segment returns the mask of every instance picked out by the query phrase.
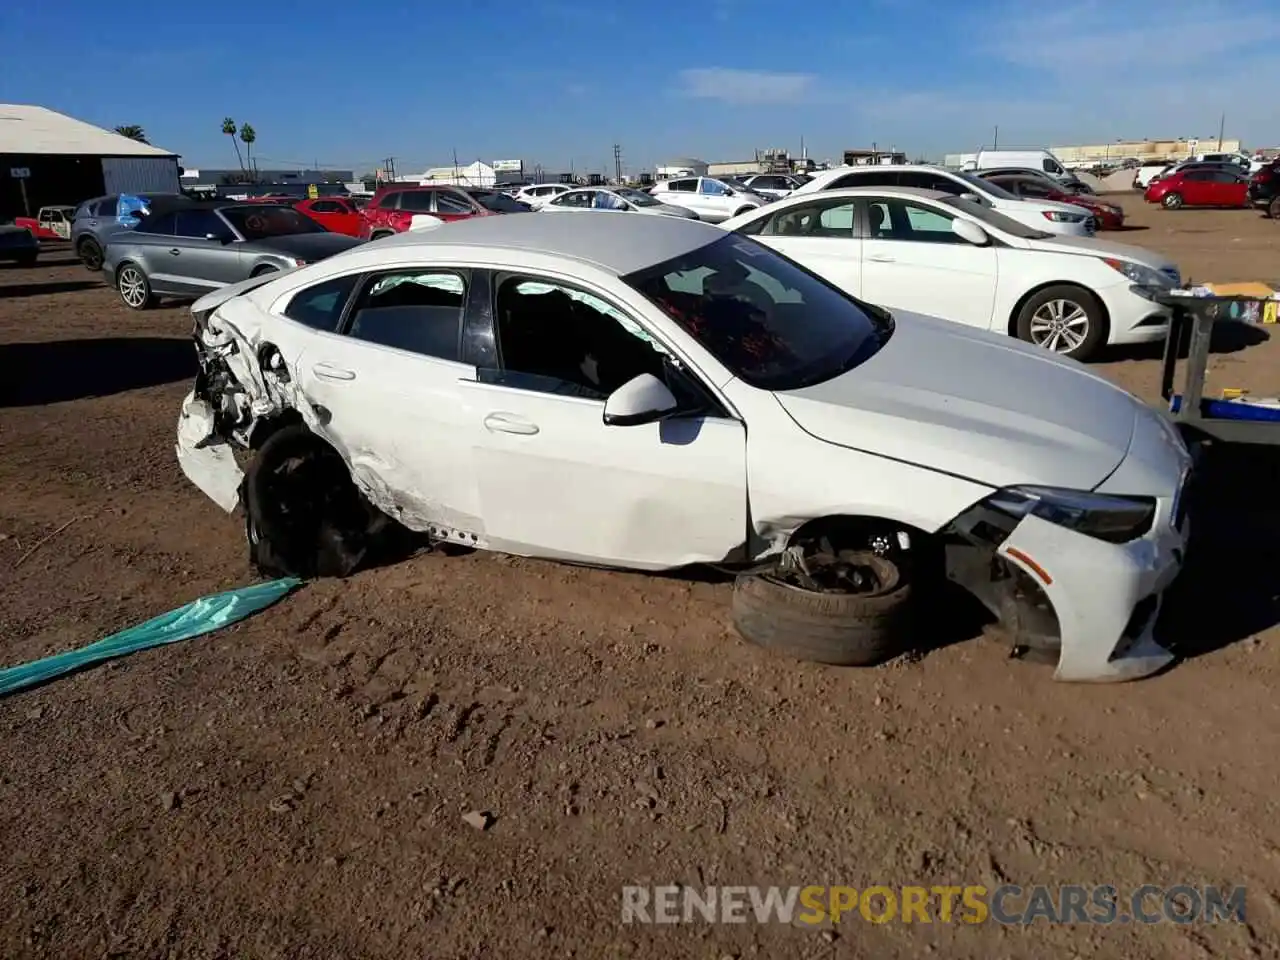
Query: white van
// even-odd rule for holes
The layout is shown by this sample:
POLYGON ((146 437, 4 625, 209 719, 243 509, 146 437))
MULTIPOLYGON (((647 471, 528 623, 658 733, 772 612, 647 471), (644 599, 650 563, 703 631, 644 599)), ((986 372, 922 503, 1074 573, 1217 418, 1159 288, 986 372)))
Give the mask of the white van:
POLYGON ((1066 166, 1048 150, 980 150, 975 154, 963 156, 961 169, 966 171, 1013 167, 1037 170, 1059 179, 1067 178, 1066 166))

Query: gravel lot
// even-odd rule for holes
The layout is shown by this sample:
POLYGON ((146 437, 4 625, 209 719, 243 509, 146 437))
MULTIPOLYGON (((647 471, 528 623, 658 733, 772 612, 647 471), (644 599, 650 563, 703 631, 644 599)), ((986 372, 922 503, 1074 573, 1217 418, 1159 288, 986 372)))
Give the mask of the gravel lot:
MULTIPOLYGON (((1008 659, 1006 646, 962 608, 946 621, 928 656, 874 670, 828 669, 772 658, 740 642, 727 626, 729 585, 714 578, 633 576, 488 555, 424 555, 344 581, 317 582, 241 627, 149 652, 0 701, 0 956, 265 958, 748 957, 1275 957, 1280 944, 1280 818, 1277 803, 1280 527, 1268 464, 1252 463, 1202 506, 1192 558, 1162 625, 1187 658, 1160 678, 1104 688, 1052 683, 1049 667, 1008 659), (619 889, 625 884, 1004 884, 1247 884, 1248 924, 1096 927, 843 922, 835 932, 770 925, 622 926, 619 889), (474 809, 495 817, 483 832, 460 819, 474 809)), ((177 407, 194 370, 185 307, 133 314, 65 252, 53 251, 34 270, 0 269, 0 664, 10 664, 83 644, 206 593, 250 582, 241 527, 185 482, 172 456, 177 407)), ((1198 280, 1280 280, 1280 225, 1245 211, 1161 211, 1124 196, 1135 230, 1107 236, 1167 252, 1198 280)), ((1210 383, 1280 392, 1280 339, 1254 330, 1223 338, 1210 383)), ((1158 394, 1158 349, 1113 356, 1097 369, 1149 400, 1158 394)))

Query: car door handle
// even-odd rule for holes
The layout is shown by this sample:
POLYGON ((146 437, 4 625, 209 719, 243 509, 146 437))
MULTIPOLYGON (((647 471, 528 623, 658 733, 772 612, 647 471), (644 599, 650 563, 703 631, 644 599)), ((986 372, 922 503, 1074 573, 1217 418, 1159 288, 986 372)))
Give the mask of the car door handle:
POLYGON ((356 373, 350 369, 342 368, 327 362, 319 362, 312 366, 312 373, 319 379, 338 381, 350 381, 356 379, 356 373))
POLYGON ((883 263, 891 263, 896 262, 896 258, 886 255, 871 255, 867 257, 868 261, 883 263))
POLYGON ((500 432, 524 435, 534 435, 539 433, 539 426, 521 417, 506 413, 492 413, 484 418, 484 426, 491 432, 500 432))
POLYGON ((169 252, 170 254, 175 256, 180 255, 180 249, 175 247, 170 249, 169 252))

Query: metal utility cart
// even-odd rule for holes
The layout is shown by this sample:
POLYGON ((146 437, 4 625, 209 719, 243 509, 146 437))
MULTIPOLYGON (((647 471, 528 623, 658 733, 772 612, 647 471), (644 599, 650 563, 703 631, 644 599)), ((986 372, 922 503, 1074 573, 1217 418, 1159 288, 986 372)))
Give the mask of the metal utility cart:
POLYGON ((1280 301, 1252 296, 1198 296, 1174 293, 1166 289, 1135 287, 1135 292, 1171 309, 1172 319, 1164 348, 1161 379, 1161 394, 1166 404, 1166 412, 1190 442, 1206 441, 1237 444, 1280 445, 1280 397, 1274 401, 1249 398, 1206 399, 1203 395, 1213 327, 1218 322, 1275 325, 1280 301), (1187 341, 1190 334, 1181 392, 1175 391, 1176 368, 1181 344, 1187 341))

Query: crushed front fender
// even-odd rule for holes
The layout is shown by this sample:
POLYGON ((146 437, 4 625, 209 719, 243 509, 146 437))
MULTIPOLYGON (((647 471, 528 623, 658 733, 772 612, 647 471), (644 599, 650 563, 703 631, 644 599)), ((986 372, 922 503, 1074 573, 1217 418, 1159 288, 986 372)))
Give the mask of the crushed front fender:
POLYGON ((239 504, 241 484, 244 476, 229 445, 215 433, 215 417, 213 409, 207 401, 197 397, 193 390, 183 399, 177 431, 176 455, 182 471, 193 484, 227 512, 233 512, 239 504))

